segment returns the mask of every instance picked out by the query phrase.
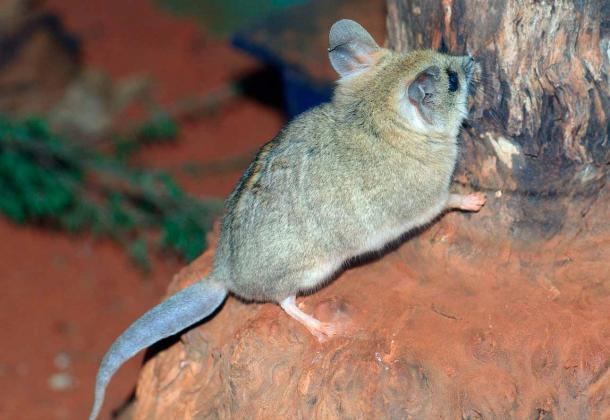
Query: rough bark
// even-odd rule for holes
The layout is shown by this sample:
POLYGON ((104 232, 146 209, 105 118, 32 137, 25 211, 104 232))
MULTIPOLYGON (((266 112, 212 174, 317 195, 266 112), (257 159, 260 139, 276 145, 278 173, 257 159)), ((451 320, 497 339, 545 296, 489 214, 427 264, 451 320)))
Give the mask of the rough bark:
MULTIPOLYGON (((321 344, 274 305, 246 305, 231 298, 214 318, 184 334, 180 340, 154 356, 143 368, 134 415, 136 419, 165 418, 460 418, 596 419, 610 418, 610 255, 608 169, 610 158, 609 132, 610 6, 606 2, 424 1, 388 0, 389 44, 399 50, 446 47, 451 53, 471 52, 483 65, 486 77, 474 102, 472 116, 463 132, 463 150, 456 176, 456 188, 488 190, 488 203, 479 214, 452 213, 379 260, 350 269, 321 291, 303 300, 305 309, 323 319, 346 325, 347 335, 321 344)), ((177 276, 171 289, 175 290, 201 277, 210 267, 211 251, 177 276)))
POLYGON ((463 131, 463 153, 455 180, 471 188, 484 190, 499 196, 489 202, 494 209, 494 218, 478 225, 484 230, 492 229, 500 234, 507 234, 514 240, 547 240, 560 232, 587 229, 578 214, 585 213, 608 183, 610 116, 610 3, 603 1, 564 1, 554 2, 453 0, 431 1, 389 0, 388 5, 388 30, 390 46, 401 51, 420 48, 444 48, 455 54, 471 53, 483 65, 484 78, 474 102, 470 120, 463 131))

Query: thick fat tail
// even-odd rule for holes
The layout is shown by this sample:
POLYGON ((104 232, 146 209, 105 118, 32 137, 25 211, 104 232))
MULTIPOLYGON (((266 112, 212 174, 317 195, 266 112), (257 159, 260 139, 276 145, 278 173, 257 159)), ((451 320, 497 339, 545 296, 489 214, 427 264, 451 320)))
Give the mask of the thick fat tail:
POLYGON ((139 352, 160 340, 175 334, 199 321, 209 315, 222 304, 227 294, 226 289, 208 280, 203 280, 188 287, 167 299, 147 312, 130 326, 112 345, 102 360, 96 379, 94 403, 89 420, 96 420, 103 403, 106 388, 111 378, 121 365, 139 352))

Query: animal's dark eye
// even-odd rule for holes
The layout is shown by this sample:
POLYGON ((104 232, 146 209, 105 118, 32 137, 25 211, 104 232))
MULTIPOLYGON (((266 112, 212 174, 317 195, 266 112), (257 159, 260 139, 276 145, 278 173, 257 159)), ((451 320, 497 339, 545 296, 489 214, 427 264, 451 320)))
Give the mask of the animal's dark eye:
POLYGON ((454 71, 447 69, 448 81, 448 90, 451 92, 456 92, 459 86, 459 81, 457 73, 454 71))

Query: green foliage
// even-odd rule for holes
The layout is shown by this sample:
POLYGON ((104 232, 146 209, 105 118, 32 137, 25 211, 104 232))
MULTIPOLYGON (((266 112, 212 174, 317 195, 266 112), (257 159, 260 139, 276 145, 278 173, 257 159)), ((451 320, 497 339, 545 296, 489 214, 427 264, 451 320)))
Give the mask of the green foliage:
POLYGON ((227 35, 272 13, 294 5, 305 3, 307 0, 260 0, 256 1, 248 0, 157 0, 157 3, 166 10, 177 15, 193 17, 209 30, 220 35, 227 35))
POLYGON ((128 158, 140 149, 143 144, 147 144, 158 143, 170 140, 176 137, 179 133, 179 129, 175 120, 165 113, 158 113, 135 130, 134 135, 128 138, 123 137, 115 139, 114 147, 116 156, 122 159, 128 158))
POLYGON ((156 141, 174 138, 178 133, 178 127, 175 120, 165 113, 159 113, 150 120, 143 124, 138 130, 138 135, 150 141, 156 141))
MULTIPOLYGON (((175 252, 189 261, 197 257, 206 246, 206 233, 211 227, 214 216, 221 210, 221 203, 215 200, 207 201, 194 198, 183 191, 170 176, 162 172, 131 167, 121 159, 104 155, 85 147, 79 146, 53 133, 42 119, 34 118, 16 121, 0 116, 0 211, 16 223, 32 223, 73 232, 88 231, 111 237, 123 244, 131 257, 144 268, 149 266, 149 248, 175 252)), ((150 140, 174 137, 178 129, 174 121, 161 116, 140 128, 137 135, 150 140)))

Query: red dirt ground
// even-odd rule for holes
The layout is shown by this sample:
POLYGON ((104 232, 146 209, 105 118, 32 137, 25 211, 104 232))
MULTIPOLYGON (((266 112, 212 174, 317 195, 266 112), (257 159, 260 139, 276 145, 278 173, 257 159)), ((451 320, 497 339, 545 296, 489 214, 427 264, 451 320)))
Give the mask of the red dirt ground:
MULTIPOLYGON (((3 343, 0 350, 0 419, 82 419, 87 415, 92 399, 94 376, 100 359, 113 339, 132 321, 162 297, 172 276, 184 264, 173 260, 154 258, 152 274, 143 276, 126 257, 124 251, 112 243, 87 236, 74 236, 13 225, 0 217, 0 265, 2 272, 3 292, 0 300, 3 343), (63 390, 52 390, 49 379, 56 373, 67 373, 74 381, 63 390)), ((222 41, 207 37, 193 22, 165 14, 145 0, 120 1, 114 0, 49 0, 45 4, 61 14, 67 27, 82 39, 86 66, 103 69, 116 78, 137 74, 149 74, 155 82, 155 90, 161 103, 169 103, 183 96, 206 93, 256 68, 257 64, 222 41)), ((241 97, 214 116, 186 124, 177 144, 151 146, 141 154, 140 162, 150 165, 166 166, 187 162, 199 162, 240 155, 252 150, 273 136, 282 123, 282 116, 274 110, 241 97)), ((141 361, 141 356, 126 365, 114 379, 109 389, 102 418, 108 418, 111 409, 121 404, 133 389, 141 361)), ((194 194, 225 196, 241 173, 237 172, 197 179, 184 177, 182 184, 194 194)))

